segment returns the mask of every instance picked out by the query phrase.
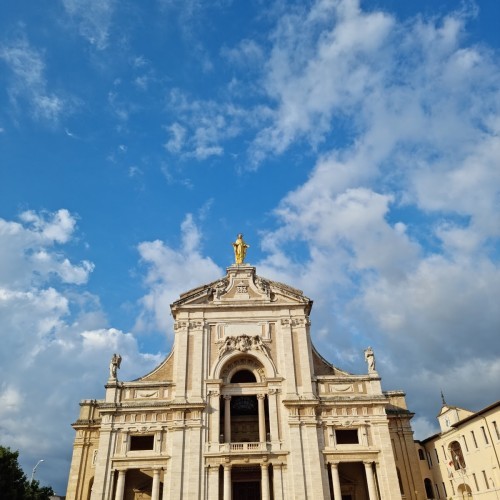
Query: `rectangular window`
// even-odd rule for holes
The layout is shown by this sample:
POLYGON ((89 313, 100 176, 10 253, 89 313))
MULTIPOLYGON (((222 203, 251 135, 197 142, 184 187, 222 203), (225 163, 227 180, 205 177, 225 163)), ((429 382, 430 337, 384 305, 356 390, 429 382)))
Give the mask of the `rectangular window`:
POLYGON ((336 432, 336 440, 337 444, 359 444, 358 431, 355 429, 341 429, 343 430, 336 429, 335 434, 336 432))
POLYGON ((493 427, 494 427, 497 439, 500 440, 500 435, 499 430, 497 424, 497 422, 495 421, 491 422, 493 423, 493 427))
POLYGON ((437 449, 434 449, 435 454, 437 462, 437 463, 441 463, 440 462, 437 449))
POLYGON ((465 436, 461 436, 463 437, 464 444, 467 452, 469 451, 467 443, 465 436))
POLYGON ((429 467, 432 467, 432 460, 430 455, 428 451, 427 454, 427 459, 429 467))
POLYGON ((481 428, 485 442, 486 445, 490 444, 489 443, 486 432, 484 426, 481 426, 481 428))
POLYGON ((472 438, 474 443, 475 447, 478 448, 477 442, 475 436, 474 431, 471 431, 472 438))
POLYGON ((489 485, 486 473, 484 470, 482 472, 486 488, 487 489, 489 489, 489 485))
POLYGON ((444 446, 441 446, 442 448, 443 455, 445 462, 447 457, 446 455, 446 452, 444 446))
POLYGON ((452 481, 450 479, 450 483, 452 491, 453 497, 455 494, 455 489, 452 481))
POLYGON ((154 450, 154 435, 130 435, 130 451, 135 451, 154 450))
POLYGON ((438 485, 439 484, 435 483, 435 488, 437 493, 437 497, 438 499, 442 498, 440 496, 439 487, 438 489, 438 485))
POLYGON ((474 480, 476 489, 479 492, 480 491, 478 483, 476 476, 476 475, 474 472, 472 475, 474 480))
POLYGON ((447 495, 447 492, 446 487, 444 482, 442 482, 443 489, 444 495, 445 499, 447 495))

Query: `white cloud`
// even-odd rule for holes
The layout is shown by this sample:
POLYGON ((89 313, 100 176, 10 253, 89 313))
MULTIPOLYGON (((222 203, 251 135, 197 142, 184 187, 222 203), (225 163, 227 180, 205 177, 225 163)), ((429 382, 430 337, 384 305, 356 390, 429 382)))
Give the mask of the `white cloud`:
POLYGON ((178 123, 174 123, 166 129, 171 133, 171 137, 164 146, 169 152, 174 153, 179 153, 182 149, 184 144, 186 133, 186 129, 178 123))
POLYGON ((142 261, 147 265, 147 273, 145 281, 149 291, 141 300, 143 312, 136 325, 138 329, 151 328, 158 328, 162 331, 172 332, 172 319, 170 315, 170 304, 177 300, 180 294, 199 285, 213 281, 225 273, 210 258, 202 256, 202 235, 191 214, 188 214, 181 225, 182 241, 179 249, 173 248, 158 240, 150 242, 142 242, 138 247, 142 261))
POLYGON ((68 15, 77 23, 80 34, 93 46, 98 50, 102 50, 106 48, 109 42, 111 23, 115 7, 115 0, 101 0, 97 1, 91 0, 62 0, 63 5, 68 15))
POLYGON ((71 104, 69 99, 49 91, 45 73, 45 65, 43 52, 31 46, 26 37, 22 36, 16 40, 0 45, 0 58, 6 63, 10 70, 11 80, 8 90, 11 102, 16 106, 20 106, 24 102, 28 103, 32 116, 36 119, 46 120, 52 122, 57 122, 64 113, 71 111, 71 104))
POLYGON ((500 235, 500 153, 500 67, 497 56, 484 46, 465 46, 467 12, 462 11, 430 19, 419 17, 402 23, 387 13, 361 11, 357 1, 316 2, 311 8, 289 12, 279 21, 264 78, 267 94, 276 102, 270 124, 257 135, 251 150, 257 163, 270 154, 281 154, 301 140, 322 151, 307 181, 284 197, 275 210, 277 229, 264 234, 263 247, 270 255, 258 265, 261 273, 303 288, 314 300, 313 335, 326 357, 354 371, 362 369, 362 348, 372 343, 378 354, 380 368, 386 388, 405 388, 415 409, 423 415, 434 415, 440 403, 438 382, 453 391, 452 403, 478 408, 497 398, 495 382, 498 376, 500 316, 496 299, 499 295, 498 239, 500 235), (292 259, 290 249, 300 249, 298 260, 292 259), (436 391, 436 401, 429 400, 431 391, 436 391))
POLYGON ((170 92, 169 109, 176 117, 177 121, 166 127, 170 137, 164 146, 171 154, 179 154, 185 157, 193 157, 199 160, 204 160, 212 156, 220 156, 224 154, 222 143, 237 136, 241 133, 244 126, 252 117, 252 113, 247 113, 244 109, 229 103, 220 103, 210 100, 190 100, 186 94, 178 89, 170 92))
POLYGON ((86 282, 94 265, 88 261, 74 265, 64 253, 66 245, 75 241, 76 219, 66 210, 62 209, 54 213, 23 212, 20 223, 0 219, 0 329, 2 333, 0 402, 2 444, 19 450, 24 469, 28 471, 41 456, 45 459, 44 470, 51 483, 62 492, 66 476, 60 472, 69 469, 69 456, 74 434, 69 424, 77 418, 79 400, 86 397, 99 397, 103 395, 102 387, 108 376, 108 363, 113 352, 120 352, 123 357, 121 379, 132 379, 147 372, 161 361, 161 356, 140 353, 136 339, 132 334, 108 327, 98 299, 77 286, 86 282))
POLYGON ((66 257, 55 249, 56 246, 68 242, 74 231, 77 220, 66 210, 62 209, 54 213, 46 213, 38 214, 31 211, 27 211, 21 214, 20 218, 23 224, 0 219, 0 285, 12 287, 21 290, 31 285, 36 285, 54 276, 58 277, 61 282, 71 284, 82 284, 87 282, 88 278, 94 267, 92 263, 85 261, 75 265, 66 257))
POLYGON ((236 46, 231 48, 223 47, 221 51, 222 56, 228 59, 228 61, 234 64, 248 68, 257 67, 264 61, 264 50, 254 40, 248 39, 244 39, 236 46))

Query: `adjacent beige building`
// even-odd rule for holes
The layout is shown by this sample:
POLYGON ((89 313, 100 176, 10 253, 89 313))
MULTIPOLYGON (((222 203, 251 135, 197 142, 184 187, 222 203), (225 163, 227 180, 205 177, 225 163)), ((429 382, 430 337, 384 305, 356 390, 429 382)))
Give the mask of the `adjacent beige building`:
MULTIPOLYGON (((66 500, 176 500, 180 499, 241 500, 330 499, 341 500, 424 499, 425 493, 410 423, 412 415, 406 407, 404 395, 401 391, 383 392, 371 348, 365 351, 367 372, 355 375, 346 372, 325 361, 311 343, 309 316, 313 302, 299 290, 258 276, 254 267, 241 263, 230 266, 222 279, 184 293, 171 307, 174 320, 175 339, 172 351, 156 369, 138 380, 126 382, 116 379, 121 358, 113 357, 104 400, 82 400, 79 419, 73 424, 76 434, 66 500)), ((476 439, 483 439, 479 425, 476 439)))
POLYGON ((464 409, 446 404, 444 400, 438 418, 441 432, 417 443, 417 450, 419 457, 421 473, 427 498, 457 499, 472 498, 498 500, 500 495, 500 401, 474 413, 464 409))

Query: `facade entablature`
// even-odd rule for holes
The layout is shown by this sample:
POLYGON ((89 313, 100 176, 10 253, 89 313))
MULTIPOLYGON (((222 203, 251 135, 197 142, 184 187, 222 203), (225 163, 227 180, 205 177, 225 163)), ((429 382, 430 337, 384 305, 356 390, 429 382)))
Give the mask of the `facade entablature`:
POLYGON ((260 465, 264 463, 277 464, 285 466, 287 461, 287 455, 289 455, 289 451, 278 451, 274 452, 256 453, 249 454, 245 453, 211 452, 207 451, 205 454, 206 460, 205 462, 207 466, 213 467, 217 467, 222 464, 226 463, 230 463, 233 465, 243 465, 247 466, 252 465, 260 465))
POLYGON ((317 399, 307 399, 303 398, 305 399, 286 399, 281 402, 288 408, 311 407, 315 407, 319 405, 320 401, 317 399))
MULTIPOLYGON (((143 469, 148 468, 153 469, 158 468, 158 456, 152 456, 132 457, 126 456, 120 457, 121 456, 116 456, 112 458, 112 463, 115 468, 125 467, 128 469, 140 468, 143 469)), ((161 460, 166 462, 164 466, 168 466, 167 461, 171 459, 170 455, 161 454, 161 460)))
POLYGON ((359 406, 366 405, 374 406, 372 405, 384 405, 384 409, 387 404, 386 400, 383 398, 379 398, 371 396, 338 396, 332 395, 330 396, 320 396, 319 400, 322 404, 327 405, 337 405, 340 403, 359 406))
POLYGON ((91 428, 97 428, 100 426, 101 422, 101 418, 97 419, 89 419, 87 420, 83 419, 79 419, 75 422, 71 424, 74 429, 77 430, 85 430, 91 428))
POLYGON ((380 453, 380 449, 376 448, 369 449, 350 449, 352 450, 340 449, 336 450, 330 449, 324 449, 323 454, 327 462, 352 462, 369 461, 371 462, 376 460, 380 453))
POLYGON ((221 395, 233 395, 237 396, 242 395, 256 395, 261 394, 263 395, 268 393, 267 384, 263 383, 256 383, 254 384, 226 384, 221 390, 221 395))

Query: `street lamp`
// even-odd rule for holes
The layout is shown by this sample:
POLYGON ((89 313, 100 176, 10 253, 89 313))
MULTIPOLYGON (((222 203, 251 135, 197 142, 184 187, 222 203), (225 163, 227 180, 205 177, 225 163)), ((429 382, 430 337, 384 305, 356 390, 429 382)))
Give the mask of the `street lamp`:
POLYGON ((45 462, 44 461, 43 459, 40 459, 35 466, 32 471, 31 480, 32 484, 33 482, 35 473, 37 468, 41 462, 45 462))

